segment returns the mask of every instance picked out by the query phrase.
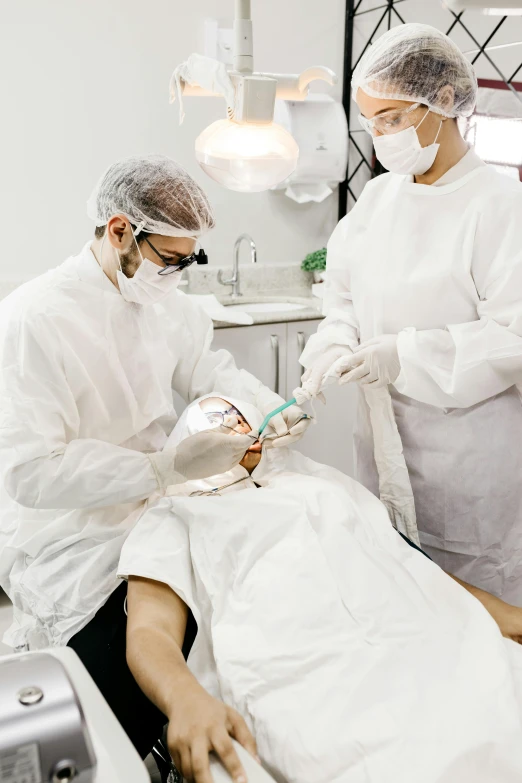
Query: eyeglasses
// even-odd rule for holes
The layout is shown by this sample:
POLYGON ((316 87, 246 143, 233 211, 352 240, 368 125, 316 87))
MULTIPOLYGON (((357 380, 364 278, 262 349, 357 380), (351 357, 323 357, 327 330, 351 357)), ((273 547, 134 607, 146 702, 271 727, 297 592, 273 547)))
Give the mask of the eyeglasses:
POLYGON ((166 275, 178 271, 182 271, 196 262, 199 265, 208 264, 208 257, 203 249, 200 249, 198 253, 193 253, 190 255, 185 257, 181 257, 180 260, 175 262, 170 258, 163 256, 154 246, 147 237, 144 236, 143 238, 153 251, 161 260, 165 264, 164 268, 159 270, 158 275, 166 275))
POLYGON ((391 110, 383 113, 371 119, 368 119, 359 113, 358 119, 361 125, 366 132, 373 136, 375 131, 384 135, 394 134, 408 127, 412 124, 407 116, 421 106, 421 103, 416 103, 406 109, 391 110))
MULTIPOLYGON (((234 407, 230 407, 227 411, 206 411, 204 414, 212 429, 221 427, 225 427, 234 431, 237 426, 246 422, 246 421, 242 413, 234 407), (234 416, 239 420, 235 427, 231 427, 225 424, 225 419, 231 416, 234 416)), ((244 433, 242 434, 250 435, 250 433, 244 433)), ((257 440, 257 434, 254 439, 257 440)))
POLYGON ((224 424, 226 417, 235 416, 240 423, 245 421, 243 415, 235 407, 231 407, 225 411, 206 411, 204 414, 212 428, 215 428, 226 425, 224 424))

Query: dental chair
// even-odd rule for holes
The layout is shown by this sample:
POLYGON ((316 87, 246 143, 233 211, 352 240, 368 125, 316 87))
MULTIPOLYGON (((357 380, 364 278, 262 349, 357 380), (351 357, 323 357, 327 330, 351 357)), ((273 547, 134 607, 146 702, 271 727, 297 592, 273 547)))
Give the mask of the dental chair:
MULTIPOLYGON (((234 741, 235 748, 246 772, 248 783, 275 783, 275 780, 258 764, 251 757, 238 743, 234 741)), ((212 757, 210 763, 211 774, 215 783, 233 783, 231 778, 216 757, 212 757)))
MULTIPOLYGON (((186 783, 182 777, 172 764, 166 746, 161 742, 156 745, 153 751, 153 755, 160 770, 162 777, 162 783, 186 783)), ((233 741, 236 750, 246 772, 248 783, 275 783, 274 779, 261 767, 257 764, 243 748, 237 742, 233 741)), ((210 761, 210 767, 211 773, 214 783, 234 783, 217 758, 216 756, 212 755, 210 761)))

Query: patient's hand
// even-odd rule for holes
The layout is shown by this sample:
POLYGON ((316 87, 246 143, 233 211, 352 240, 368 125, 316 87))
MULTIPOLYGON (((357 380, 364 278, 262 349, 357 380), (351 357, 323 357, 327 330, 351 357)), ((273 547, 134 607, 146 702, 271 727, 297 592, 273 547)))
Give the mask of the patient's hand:
POLYGON ((522 608, 509 605, 499 599, 495 600, 499 602, 495 606, 494 610, 486 606, 497 623, 503 636, 511 639, 515 642, 522 644, 522 608))
POLYGON ((190 671, 183 656, 182 647, 186 629, 188 609, 182 599, 166 584, 146 578, 130 575, 127 596, 128 621, 127 626, 127 662, 139 686, 148 697, 169 720, 168 744, 176 766, 186 779, 200 783, 212 783, 209 765, 209 752, 215 751, 236 783, 246 783, 245 772, 233 746, 231 738, 235 739, 253 756, 257 758, 256 744, 243 719, 236 711, 210 696, 201 686, 190 671))
POLYGON ((257 757, 256 744, 243 718, 233 709, 210 696, 195 680, 190 686, 185 685, 178 693, 173 713, 169 715, 168 746, 176 767, 186 779, 198 783, 213 783, 209 765, 209 753, 214 750, 235 782, 246 783, 246 777, 241 763, 232 744, 231 737, 235 738, 252 756, 257 757))
POLYGON ((509 638, 515 642, 522 644, 522 608, 510 605, 499 598, 479 588, 475 587, 452 575, 449 575, 457 582, 480 601, 498 625, 501 632, 504 637, 509 638))

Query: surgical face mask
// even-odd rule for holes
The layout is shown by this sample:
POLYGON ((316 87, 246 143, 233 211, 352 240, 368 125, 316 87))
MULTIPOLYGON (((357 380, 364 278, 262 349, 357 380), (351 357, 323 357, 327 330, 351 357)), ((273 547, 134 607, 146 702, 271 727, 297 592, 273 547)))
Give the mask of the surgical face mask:
POLYGON ((159 275, 160 267, 142 256, 139 246, 136 242, 141 259, 141 263, 132 278, 127 277, 122 270, 120 257, 117 253, 120 268, 117 272, 117 278, 121 294, 126 301, 142 305, 149 305, 161 301, 178 287, 183 273, 178 271, 168 275, 159 275))
POLYGON ((421 146, 418 136, 417 131, 429 112, 428 110, 417 127, 412 126, 395 134, 379 136, 373 139, 376 156, 384 167, 391 172, 404 175, 420 175, 426 173, 432 166, 436 158, 440 145, 437 141, 442 125, 442 119, 438 131, 433 143, 425 147, 421 146))

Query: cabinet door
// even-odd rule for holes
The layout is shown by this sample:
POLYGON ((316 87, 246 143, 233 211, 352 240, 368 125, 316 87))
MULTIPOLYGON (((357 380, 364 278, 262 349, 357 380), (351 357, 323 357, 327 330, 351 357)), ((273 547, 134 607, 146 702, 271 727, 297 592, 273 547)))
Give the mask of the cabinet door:
POLYGON ((213 350, 224 348, 231 352, 239 368, 245 369, 254 375, 264 384, 285 398, 286 392, 286 324, 267 324, 233 328, 225 328, 214 331, 213 350))
MULTIPOLYGON (((297 446, 302 453, 318 462, 330 465, 349 475, 353 475, 353 434, 356 405, 356 390, 353 383, 342 387, 336 386, 327 387, 325 391, 326 407, 319 402, 314 403, 317 422, 311 425, 303 439, 297 446)), ((296 387, 300 386, 300 379, 304 370, 299 363, 299 357, 309 337, 316 332, 320 320, 294 322, 287 324, 287 388, 289 396, 296 387)))

